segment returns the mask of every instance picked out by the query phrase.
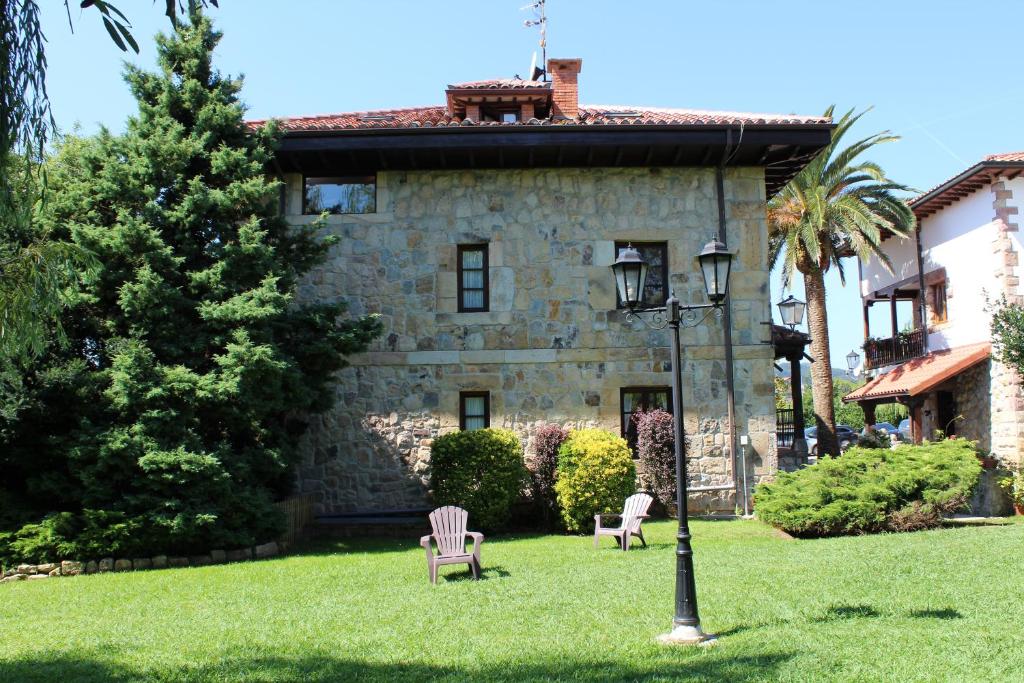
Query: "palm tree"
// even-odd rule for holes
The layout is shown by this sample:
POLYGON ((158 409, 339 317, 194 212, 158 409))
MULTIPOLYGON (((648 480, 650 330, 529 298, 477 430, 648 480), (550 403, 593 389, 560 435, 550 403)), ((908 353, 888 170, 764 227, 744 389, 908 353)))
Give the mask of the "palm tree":
MULTIPOLYGON (((830 144, 768 203, 769 245, 769 264, 773 269, 781 260, 783 286, 789 288, 795 270, 803 274, 813 361, 811 368, 814 408, 817 423, 819 453, 837 455, 839 451, 836 437, 824 275, 831 267, 836 267, 845 286, 842 258, 855 256, 866 262, 873 255, 891 272, 891 263, 880 247, 882 236, 889 233, 905 239, 915 228, 915 218, 907 203, 893 193, 912 190, 891 180, 876 163, 856 160, 864 153, 877 145, 898 140, 898 136, 883 131, 857 141, 845 148, 839 147, 843 137, 865 112, 854 114, 851 109, 838 121, 830 144)), ((832 117, 834 107, 828 107, 826 116, 832 117)))

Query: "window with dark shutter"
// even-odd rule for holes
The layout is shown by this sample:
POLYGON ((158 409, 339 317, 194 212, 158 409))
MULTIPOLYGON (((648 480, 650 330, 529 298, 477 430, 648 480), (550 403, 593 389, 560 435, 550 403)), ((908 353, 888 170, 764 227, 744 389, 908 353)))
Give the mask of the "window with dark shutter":
POLYGON ((458 245, 458 307, 460 312, 489 311, 488 264, 488 248, 486 244, 480 245, 458 245))
POLYGON ((468 392, 460 392, 460 429, 467 431, 489 428, 490 418, 489 392, 466 391, 468 392))
POLYGON ((620 389, 621 423, 621 434, 627 441, 631 450, 635 453, 637 438, 636 416, 644 412, 660 409, 673 415, 673 411, 670 387, 628 387, 620 389))

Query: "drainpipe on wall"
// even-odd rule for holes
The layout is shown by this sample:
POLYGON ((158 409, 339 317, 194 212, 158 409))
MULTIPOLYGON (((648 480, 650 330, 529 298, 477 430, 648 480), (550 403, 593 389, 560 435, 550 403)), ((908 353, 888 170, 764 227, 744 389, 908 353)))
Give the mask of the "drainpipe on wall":
MULTIPOLYGON (((727 295, 723 307, 723 341, 725 348, 725 365, 727 392, 727 413, 729 425, 729 445, 732 462, 733 481, 737 505, 746 495, 746 490, 740 490, 746 477, 745 471, 739 476, 740 461, 736 447, 737 439, 734 380, 731 310, 731 295, 727 295)), ((726 223, 723 164, 716 167, 716 190, 718 205, 718 240, 728 248, 726 223)))

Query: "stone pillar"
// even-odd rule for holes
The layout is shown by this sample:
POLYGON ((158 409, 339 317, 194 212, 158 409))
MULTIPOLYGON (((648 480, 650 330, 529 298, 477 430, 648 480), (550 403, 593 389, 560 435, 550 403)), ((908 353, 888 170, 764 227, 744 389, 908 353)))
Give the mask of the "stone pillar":
MULTIPOLYGON (((993 453, 1006 463, 1020 463, 1022 459, 1021 453, 1024 448, 1024 384, 1018 372, 993 358, 991 365, 991 445, 993 453)), ((1000 179, 992 184, 994 219, 996 235, 993 245, 995 275, 1001 286, 998 293, 1005 297, 1008 303, 1019 305, 1024 304, 1019 285, 1019 256, 1009 235, 1019 231, 1018 208, 1015 204, 1012 189, 1007 181, 1000 179)))
POLYGON ((864 413, 865 419, 865 432, 871 431, 876 421, 876 408, 877 404, 873 402, 866 402, 861 404, 861 407, 864 413))
POLYGON ((909 397, 899 401, 908 407, 912 443, 920 445, 923 438, 922 410, 923 406, 923 400, 919 397, 909 397))

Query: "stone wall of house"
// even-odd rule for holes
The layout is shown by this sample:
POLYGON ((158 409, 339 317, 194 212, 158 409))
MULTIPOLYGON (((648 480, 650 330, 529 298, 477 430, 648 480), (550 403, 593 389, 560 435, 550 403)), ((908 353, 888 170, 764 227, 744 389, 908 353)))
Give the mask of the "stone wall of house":
MULTIPOLYGON (((516 430, 530 451, 531 430, 543 421, 620 430, 620 388, 670 385, 667 331, 652 331, 617 312, 611 266, 615 241, 666 241, 671 285, 683 303, 704 303, 705 295, 695 256, 717 232, 718 217, 712 169, 555 169, 531 170, 379 173, 377 214, 328 217, 320 232, 341 237, 328 262, 299 286, 299 300, 346 300, 354 314, 379 313, 386 331, 369 352, 350 358, 352 365, 338 375, 336 408, 316 418, 304 444, 305 459, 298 472, 300 491, 316 495, 318 512, 395 509, 426 504, 431 440, 458 427, 459 391, 489 390, 492 425, 516 430), (490 312, 458 313, 456 245, 484 242, 489 243, 490 312)), ((776 468, 771 350, 763 321, 770 320, 763 174, 760 168, 726 171, 727 229, 730 247, 737 252, 731 283, 738 433, 750 435, 753 476, 771 475, 776 468)), ((733 480, 727 421, 724 353, 720 320, 711 315, 705 323, 684 331, 684 402, 692 484, 725 484, 733 480)), ((301 215, 301 176, 288 176, 285 208, 293 225, 310 225, 315 218, 301 215)), ((692 502, 696 507, 733 509, 730 492, 692 502)))
POLYGON ((956 376, 954 393, 957 406, 957 414, 964 417, 958 421, 956 429, 959 436, 977 442, 980 450, 986 453, 992 450, 992 434, 990 427, 992 401, 991 384, 992 370, 990 361, 986 361, 956 376))

